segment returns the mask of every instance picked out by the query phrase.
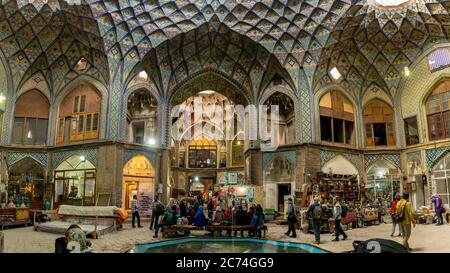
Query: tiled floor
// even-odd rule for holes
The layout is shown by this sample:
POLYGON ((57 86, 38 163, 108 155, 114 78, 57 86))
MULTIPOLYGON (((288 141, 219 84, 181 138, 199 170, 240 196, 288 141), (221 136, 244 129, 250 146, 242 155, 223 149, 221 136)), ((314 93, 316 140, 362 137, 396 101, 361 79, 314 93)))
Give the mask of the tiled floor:
MULTIPOLYGON (((31 227, 4 230, 4 252, 29 252, 31 253, 54 252, 54 240, 61 235, 34 231, 31 227)), ((137 228, 133 229, 130 225, 126 225, 122 230, 114 233, 108 234, 96 240, 91 240, 93 244, 93 248, 95 252, 122 252, 132 247, 136 244, 150 242, 157 240, 161 240, 161 236, 157 239, 152 238, 153 232, 148 229, 148 222, 143 222, 144 228, 137 228)), ((414 252, 450 252, 450 225, 437 226, 433 225, 418 225, 413 229, 410 244, 414 252)), ((349 230, 347 233, 350 237, 346 241, 332 242, 333 237, 329 234, 322 234, 320 247, 333 252, 339 252, 348 251, 353 249, 352 244, 353 240, 367 240, 373 238, 377 238, 392 239, 401 243, 401 237, 390 238, 391 224, 383 224, 376 226, 349 230)), ((298 233, 296 239, 290 238, 283 234, 287 231, 287 227, 268 223, 269 232, 267 238, 269 239, 294 242, 313 243, 315 237, 311 234, 298 233)), ((195 232, 194 235, 201 235, 205 232, 195 232)))

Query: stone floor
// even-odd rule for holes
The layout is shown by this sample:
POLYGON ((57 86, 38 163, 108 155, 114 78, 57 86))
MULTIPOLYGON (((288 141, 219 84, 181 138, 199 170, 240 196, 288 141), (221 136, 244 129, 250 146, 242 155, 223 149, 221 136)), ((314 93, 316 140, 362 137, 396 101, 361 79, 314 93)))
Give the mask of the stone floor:
MULTIPOLYGON (((4 230, 4 253, 45 253, 54 251, 54 240, 61 235, 33 231, 33 227, 24 227, 4 230)), ((93 244, 93 248, 95 252, 123 252, 131 248, 136 244, 156 241, 161 240, 161 236, 157 239, 152 238, 153 234, 148 228, 148 221, 143 222, 144 228, 131 228, 131 225, 126 224, 122 230, 114 233, 108 234, 96 240, 91 240, 93 244)), ((433 225, 418 225, 413 230, 410 242, 413 252, 450 252, 450 225, 437 226, 433 225)), ((322 234, 320 247, 333 252, 338 252, 349 251, 353 249, 352 244, 353 240, 365 240, 373 238, 377 238, 392 239, 401 243, 401 237, 390 238, 391 224, 383 224, 368 227, 349 230, 347 232, 349 237, 346 241, 332 242, 333 237, 329 234, 322 234)), ((288 227, 268 223, 269 232, 267 238, 269 239, 293 242, 313 243, 314 239, 313 234, 298 233, 296 239, 290 238, 284 235, 288 227)), ((194 235, 201 235, 205 232, 199 232, 195 231, 194 235)))

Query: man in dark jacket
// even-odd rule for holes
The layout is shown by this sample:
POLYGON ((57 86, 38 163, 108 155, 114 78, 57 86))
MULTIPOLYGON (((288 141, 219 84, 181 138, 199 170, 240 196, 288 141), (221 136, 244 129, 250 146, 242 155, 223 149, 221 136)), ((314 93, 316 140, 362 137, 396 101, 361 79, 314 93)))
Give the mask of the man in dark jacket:
POLYGON ((288 237, 292 231, 292 235, 289 237, 296 238, 296 233, 295 224, 297 223, 297 219, 295 209, 292 198, 289 198, 288 200, 287 217, 288 225, 288 229, 287 233, 285 233, 288 237))
POLYGON ((314 199, 314 203, 308 208, 307 215, 311 220, 314 232, 315 238, 315 242, 316 244, 320 244, 320 232, 323 215, 323 212, 321 204, 319 202, 319 198, 317 197, 315 198, 314 199))

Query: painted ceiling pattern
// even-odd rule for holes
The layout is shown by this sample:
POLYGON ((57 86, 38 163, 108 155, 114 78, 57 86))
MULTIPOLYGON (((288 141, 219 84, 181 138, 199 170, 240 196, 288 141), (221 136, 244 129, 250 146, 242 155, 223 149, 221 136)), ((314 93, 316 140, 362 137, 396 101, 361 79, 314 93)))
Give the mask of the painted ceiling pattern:
POLYGON ((249 92, 258 93, 277 72, 289 85, 298 87, 298 70, 303 69, 309 82, 315 89, 332 82, 328 72, 335 65, 344 77, 341 84, 355 96, 362 96, 362 91, 373 85, 392 93, 397 88, 405 66, 410 65, 427 46, 440 41, 448 41, 450 34, 450 0, 412 0, 397 7, 383 7, 370 0, 182 0, 177 1, 155 0, 82 0, 80 5, 70 5, 63 0, 2 0, 0 8, 0 47, 6 56, 12 71, 15 85, 20 84, 39 71, 48 78, 55 90, 81 73, 87 73, 106 82, 110 81, 118 66, 122 61, 126 73, 134 73, 138 67, 146 63, 160 69, 149 73, 161 92, 165 92, 202 68, 222 69, 249 92), (80 72, 73 68, 80 57, 85 57, 89 64, 87 69, 80 72), (256 73, 261 69, 267 73, 256 73))

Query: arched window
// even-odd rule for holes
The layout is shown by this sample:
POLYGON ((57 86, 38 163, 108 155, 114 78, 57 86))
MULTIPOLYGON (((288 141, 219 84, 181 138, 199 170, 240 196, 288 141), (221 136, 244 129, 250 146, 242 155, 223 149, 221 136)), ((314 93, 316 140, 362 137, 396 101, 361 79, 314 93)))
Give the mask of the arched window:
POLYGON ((438 194, 442 197, 443 204, 448 209, 450 205, 450 154, 448 154, 438 162, 433 169, 432 179, 434 186, 434 190, 433 194, 438 194))
POLYGON ((79 206, 92 206, 95 204, 96 184, 96 167, 82 155, 73 155, 64 161, 55 169, 54 176, 55 185, 54 194, 55 194, 54 199, 58 206, 64 204, 79 206))
POLYGON ((216 167, 217 155, 217 145, 215 141, 204 138, 200 138, 202 139, 191 140, 188 147, 189 151, 189 155, 188 159, 190 168, 207 168, 216 167))
POLYGON ((276 92, 268 98, 265 104, 268 108, 267 125, 268 129, 268 133, 272 134, 271 129, 271 122, 272 124, 271 115, 271 106, 278 106, 279 112, 278 120, 277 125, 278 128, 273 129, 278 130, 277 139, 272 145, 280 145, 291 144, 295 142, 295 118, 294 103, 290 97, 280 92, 276 92))
POLYGON ((365 105, 363 112, 363 121, 365 126, 366 140, 366 146, 378 146, 395 145, 394 120, 394 112, 391 106, 384 102, 378 99, 374 99, 365 105))
POLYGON ((100 123, 99 125, 101 104, 101 98, 97 90, 89 84, 81 84, 73 89, 62 101, 59 108, 58 130, 57 137, 57 143, 66 143, 94 139, 98 139, 100 123))
POLYGON ((333 90, 322 96, 319 103, 321 138, 322 141, 355 145, 354 122, 354 108, 352 104, 341 92, 333 90))
POLYGON ((129 127, 129 141, 133 143, 142 144, 155 145, 157 136, 157 101, 148 90, 137 90, 128 98, 128 109, 127 120, 129 127))
POLYGON ((23 94, 17 99, 14 112, 14 120, 12 136, 12 143, 19 144, 46 144, 49 110, 50 104, 46 97, 38 90, 32 90, 23 94))
POLYGON ((426 101, 426 110, 428 125, 429 140, 435 140, 442 139, 450 137, 450 80, 447 80, 439 85, 431 94, 426 101))
POLYGON ((237 136, 233 141, 232 144, 232 166, 243 166, 244 164, 244 141, 239 139, 237 136))

